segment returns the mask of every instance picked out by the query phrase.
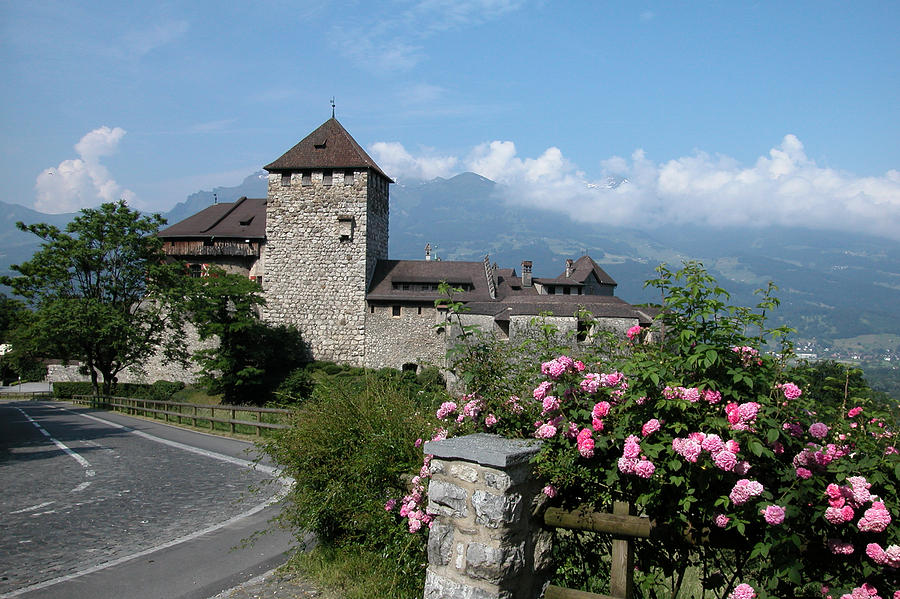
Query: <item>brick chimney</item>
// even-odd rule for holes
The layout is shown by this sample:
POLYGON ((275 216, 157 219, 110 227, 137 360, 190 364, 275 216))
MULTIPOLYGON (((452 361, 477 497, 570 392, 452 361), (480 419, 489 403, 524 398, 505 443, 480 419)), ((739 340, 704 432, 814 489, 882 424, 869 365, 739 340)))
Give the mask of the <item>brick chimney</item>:
POLYGON ((522 287, 532 287, 532 261, 523 261, 521 265, 522 267, 522 287))
POLYGON ((572 259, 566 259, 566 264, 565 277, 568 278, 570 277, 573 271, 573 265, 574 263, 572 259))
POLYGON ((431 243, 427 243, 425 247, 425 260, 430 262, 431 258, 431 254, 432 248, 430 244, 431 243))

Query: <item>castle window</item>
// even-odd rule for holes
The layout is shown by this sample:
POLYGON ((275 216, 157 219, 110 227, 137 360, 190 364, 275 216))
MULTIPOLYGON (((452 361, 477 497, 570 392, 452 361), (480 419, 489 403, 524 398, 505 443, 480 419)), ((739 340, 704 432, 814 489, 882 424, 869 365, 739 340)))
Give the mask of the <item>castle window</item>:
POLYGON ((308 186, 312 184, 311 176, 311 172, 309 171, 303 171, 301 175, 301 185, 306 186, 308 186))
POLYGON ((200 278, 201 276, 202 268, 200 264, 190 264, 189 267, 190 276, 193 278, 200 278))
POLYGON ((548 294, 556 294, 556 291, 555 286, 554 286, 550 285, 552 286, 547 286, 547 290, 548 294))
POLYGON ((333 181, 333 175, 332 171, 328 170, 324 171, 323 172, 323 185, 330 186, 332 185, 333 181))
POLYGON ((571 293, 571 288, 567 286, 563 288, 563 294, 568 295, 572 294, 571 293))
POLYGON ((341 241, 352 241, 353 237, 354 223, 354 217, 351 215, 340 215, 337 217, 338 223, 338 233, 341 241))
POLYGON ((344 184, 347 185, 353 185, 354 183, 354 171, 350 170, 351 171, 345 171, 344 176, 344 184))
POLYGON ((375 314, 375 307, 376 306, 372 305, 370 307, 370 312, 371 314, 375 314))
POLYGON ((422 308, 420 305, 417 309, 418 315, 421 315, 422 313, 422 308))
POLYGON ((399 318, 401 315, 401 306, 397 305, 393 306, 392 307, 392 317, 399 318))
POLYGON ((281 176, 281 186, 284 187, 290 187, 291 183, 291 173, 289 172, 287 173, 282 173, 281 176))

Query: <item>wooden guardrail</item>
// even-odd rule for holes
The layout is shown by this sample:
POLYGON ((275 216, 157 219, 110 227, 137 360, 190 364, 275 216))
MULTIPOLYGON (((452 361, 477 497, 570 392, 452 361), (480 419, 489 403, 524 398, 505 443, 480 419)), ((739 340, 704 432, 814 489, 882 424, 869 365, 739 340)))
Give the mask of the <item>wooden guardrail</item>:
POLYGON ((199 422, 209 422, 210 430, 214 429, 215 423, 223 423, 229 425, 231 434, 236 432, 236 426, 244 426, 255 428, 257 437, 261 435, 262 429, 276 430, 290 428, 290 425, 277 422, 263 422, 263 414, 280 414, 286 416, 292 412, 288 409, 225 405, 211 405, 143 399, 116 397, 98 397, 87 395, 76 395, 71 398, 74 403, 107 409, 119 410, 129 414, 148 414, 154 417, 162 415, 168 423, 171 417, 175 417, 179 423, 183 420, 189 420, 195 428, 199 422), (242 420, 237 417, 239 413, 256 414, 255 420, 242 420))
POLYGON ((559 587, 552 585, 548 586, 544 595, 545 599, 631 599, 633 591, 634 553, 632 538, 648 538, 654 533, 655 525, 649 518, 630 515, 630 505, 626 502, 616 501, 614 505, 613 514, 593 512, 585 508, 573 511, 568 511, 557 508, 548 508, 543 516, 545 524, 552 527, 574 530, 583 530, 611 534, 613 537, 610 570, 610 596, 559 587))

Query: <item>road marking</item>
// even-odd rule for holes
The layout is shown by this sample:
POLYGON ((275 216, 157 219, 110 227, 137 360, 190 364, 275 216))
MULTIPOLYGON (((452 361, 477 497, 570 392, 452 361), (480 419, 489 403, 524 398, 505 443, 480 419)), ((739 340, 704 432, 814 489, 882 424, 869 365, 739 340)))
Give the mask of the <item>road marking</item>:
POLYGON ((57 409, 110 426, 141 437, 151 441, 214 459, 241 466, 258 470, 277 478, 281 478, 275 468, 247 460, 192 446, 162 438, 136 429, 94 416, 58 407, 57 409))
POLYGON ((0 594, 0 599, 6 599, 49 587, 109 568, 157 552, 211 533, 236 523, 261 511, 283 499, 289 491, 292 480, 286 477, 277 477, 282 484, 280 491, 264 502, 259 504, 247 511, 237 515, 226 521, 145 550, 88 568, 78 572, 21 588, 5 594, 0 594))
POLYGON ((78 492, 83 490, 87 488, 91 483, 87 481, 80 484, 71 490, 70 493, 78 492))
POLYGON ((92 478, 95 474, 95 471, 91 469, 91 465, 87 460, 58 440, 51 436, 49 432, 39 423, 28 415, 25 411, 15 406, 15 409, 22 413, 25 418, 30 422, 44 435, 50 439, 58 448, 77 461, 85 470, 85 475, 92 478))
POLYGON ((33 511, 52 504, 56 501, 50 501, 42 503, 15 511, 9 512, 9 514, 15 514, 33 511))
POLYGON ((229 463, 259 470, 270 475, 280 483, 281 487, 279 491, 267 500, 242 513, 223 522, 145 550, 88 568, 78 572, 21 588, 5 594, 0 594, 0 599, 7 599, 37 590, 43 589, 112 567, 195 539, 236 523, 257 513, 275 504, 286 496, 294 482, 292 478, 281 475, 279 471, 273 467, 164 439, 135 429, 93 416, 58 407, 58 409, 128 432, 152 441, 229 463))

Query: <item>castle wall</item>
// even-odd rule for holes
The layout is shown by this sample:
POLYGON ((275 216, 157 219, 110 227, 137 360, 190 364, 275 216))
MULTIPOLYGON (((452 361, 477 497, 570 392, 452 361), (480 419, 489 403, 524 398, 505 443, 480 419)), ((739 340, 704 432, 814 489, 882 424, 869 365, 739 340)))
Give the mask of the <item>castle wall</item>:
POLYGON ((286 187, 281 173, 269 173, 264 288, 267 304, 263 311, 263 319, 272 324, 296 325, 310 349, 310 358, 361 366, 365 363, 366 309, 365 293, 377 260, 387 258, 388 223, 388 181, 371 171, 357 170, 351 185, 338 170, 327 185, 322 171, 312 171, 308 182, 304 182, 300 173, 294 173, 286 187))
POLYGON ((434 306, 400 305, 400 316, 393 316, 395 305, 371 305, 366 315, 366 366, 372 368, 389 367, 399 369, 405 364, 413 363, 419 366, 433 365, 444 368, 446 360, 446 342, 449 332, 445 329, 440 331, 433 325, 442 320, 434 306))

